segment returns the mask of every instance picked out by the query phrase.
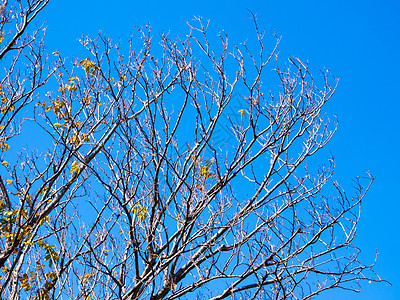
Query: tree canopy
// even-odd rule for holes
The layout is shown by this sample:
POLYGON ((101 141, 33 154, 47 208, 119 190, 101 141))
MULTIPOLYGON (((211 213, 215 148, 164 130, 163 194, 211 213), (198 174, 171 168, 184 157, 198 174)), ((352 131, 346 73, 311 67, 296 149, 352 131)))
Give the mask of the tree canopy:
POLYGON ((94 38, 84 38, 80 40, 88 55, 71 60, 63 59, 61 52, 50 52, 46 49, 44 31, 31 25, 32 21, 48 2, 44 0, 28 1, 2 1, 0 17, 0 62, 2 66, 0 80, 0 191, 0 294, 3 299, 253 299, 308 299, 326 290, 338 288, 358 291, 361 281, 383 281, 373 270, 373 264, 366 265, 358 260, 360 250, 353 244, 360 215, 361 203, 373 180, 371 175, 355 178, 351 196, 333 178, 335 162, 332 156, 316 169, 314 155, 330 141, 338 125, 325 114, 324 107, 336 91, 337 81, 326 69, 316 76, 311 74, 307 63, 292 57, 284 63, 279 62, 276 53, 279 41, 271 48, 265 47, 264 34, 254 17, 253 43, 229 44, 225 32, 210 38, 208 23, 199 18, 188 24, 188 33, 185 39, 173 38, 166 33, 154 38, 149 27, 137 28, 129 41, 122 45, 101 34, 94 38), (28 146, 22 141, 29 137, 33 142, 28 146))

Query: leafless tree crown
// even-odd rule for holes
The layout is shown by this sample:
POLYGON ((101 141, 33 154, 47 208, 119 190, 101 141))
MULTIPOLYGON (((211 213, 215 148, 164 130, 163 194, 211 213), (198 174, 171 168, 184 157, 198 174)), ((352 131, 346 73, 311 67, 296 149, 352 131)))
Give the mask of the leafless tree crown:
POLYGON ((309 170, 306 163, 333 137, 337 125, 323 113, 323 107, 335 92, 337 81, 325 70, 314 80, 306 63, 292 57, 284 66, 277 63, 276 49, 264 46, 264 35, 254 18, 254 44, 229 45, 226 33, 220 32, 217 46, 208 33, 208 24, 197 18, 189 25, 187 37, 183 40, 163 34, 154 42, 149 28, 137 28, 126 51, 102 34, 93 39, 82 38, 81 43, 88 53, 69 64, 58 53, 45 50, 43 27, 30 31, 32 19, 47 5, 48 1, 6 1, 0 6, 0 58, 1 64, 0 91, 0 158, 1 162, 0 191, 0 299, 195 299, 308 299, 327 289, 339 288, 357 291, 361 280, 382 281, 372 270, 373 265, 363 265, 358 259, 360 251, 353 243, 360 214, 361 201, 374 179, 370 175, 356 179, 354 193, 350 197, 332 177, 334 169, 333 157, 321 168, 309 170), (268 86, 271 70, 278 85, 268 86), (32 142, 27 146, 24 141, 26 137, 32 142))

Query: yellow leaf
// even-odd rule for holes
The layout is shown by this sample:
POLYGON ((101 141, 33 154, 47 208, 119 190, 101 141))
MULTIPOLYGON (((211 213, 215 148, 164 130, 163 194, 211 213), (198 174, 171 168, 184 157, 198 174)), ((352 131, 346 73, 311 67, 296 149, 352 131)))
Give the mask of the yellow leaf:
POLYGON ((87 105, 91 103, 92 101, 91 96, 89 96, 84 99, 84 104, 87 105))
POLYGON ((6 140, 7 139, 4 138, 0 139, 0 151, 2 152, 7 151, 10 147, 7 143, 6 145, 6 140))
POLYGON ((92 61, 88 59, 87 59, 79 61, 79 64, 82 65, 86 73, 92 72, 91 73, 91 75, 94 75, 94 72, 97 68, 96 64, 92 61))
POLYGON ((184 224, 184 220, 180 217, 179 216, 177 217, 172 217, 177 221, 177 225, 178 227, 184 224))
POLYGON ((77 77, 72 77, 67 81, 70 83, 74 83, 75 81, 75 80, 79 81, 79 78, 77 77))
POLYGON ((43 188, 37 190, 39 193, 40 191, 41 196, 42 195, 47 191, 48 187, 47 186, 43 186, 43 188))
POLYGON ((70 143, 77 143, 78 146, 79 142, 79 141, 76 135, 73 135, 70 140, 70 143))
MULTIPOLYGON (((0 113, 2 113, 3 114, 9 112, 7 111, 11 111, 11 112, 15 110, 15 106, 13 105, 12 105, 8 107, 7 105, 5 106, 2 108, 1 107, 0 113)), ((8 101, 7 99, 3 99, 5 104, 6 101, 8 101)))
POLYGON ((8 162, 7 161, 3 161, 2 164, 2 165, 7 166, 8 166, 8 162))
POLYGON ((245 114, 245 111, 242 109, 238 111, 241 115, 242 118, 245 114))
POLYGON ((136 204, 129 208, 129 211, 133 211, 133 212, 143 223, 147 218, 147 209, 144 207, 138 204, 136 204))
POLYGON ((77 86, 74 84, 70 84, 72 85, 66 85, 67 90, 70 91, 74 91, 74 93, 77 89, 77 86))
POLYGON ((61 87, 57 90, 59 91, 63 94, 65 94, 66 90, 66 87, 64 86, 59 86, 61 87))
POLYGON ((80 166, 83 164, 81 163, 78 164, 77 161, 74 161, 71 167, 70 173, 77 173, 79 174, 81 170, 80 171, 80 166))
POLYGON ((13 181, 9 179, 6 180, 8 185, 13 183, 13 181))
POLYGON ((85 134, 81 134, 81 137, 84 142, 90 142, 90 140, 91 140, 89 135, 85 134))

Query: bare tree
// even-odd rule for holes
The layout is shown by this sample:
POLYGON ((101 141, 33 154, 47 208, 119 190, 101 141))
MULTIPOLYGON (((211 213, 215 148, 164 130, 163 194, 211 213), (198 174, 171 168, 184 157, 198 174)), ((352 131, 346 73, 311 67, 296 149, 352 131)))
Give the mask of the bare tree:
POLYGON ((5 0, 1 9, 3 46, 0 57, 4 67, 1 82, 1 157, 2 165, 0 220, 0 293, 4 299, 191 299, 308 299, 327 289, 339 288, 357 291, 361 280, 382 281, 373 271, 373 265, 365 265, 358 261, 359 250, 353 243, 360 214, 361 202, 374 179, 369 175, 356 179, 354 196, 349 196, 333 178, 334 158, 316 170, 309 170, 306 163, 332 138, 337 126, 323 113, 323 107, 335 92, 337 81, 324 70, 316 84, 305 63, 292 57, 282 68, 276 61, 275 49, 265 50, 264 37, 254 17, 256 47, 229 45, 226 34, 221 31, 219 47, 212 47, 207 31, 209 26, 197 18, 185 40, 174 39, 163 33, 158 44, 153 45, 150 28, 140 28, 130 41, 128 51, 101 34, 95 39, 83 38, 81 42, 88 54, 68 65, 57 52, 46 56, 40 28, 31 34, 25 33, 28 23, 48 2, 42 1, 10 4, 5 0), (10 143, 10 138, 33 133, 43 141, 26 149, 10 143), (263 83, 272 65, 279 81, 279 93, 269 92, 263 83), (45 84, 47 91, 37 90, 45 84))

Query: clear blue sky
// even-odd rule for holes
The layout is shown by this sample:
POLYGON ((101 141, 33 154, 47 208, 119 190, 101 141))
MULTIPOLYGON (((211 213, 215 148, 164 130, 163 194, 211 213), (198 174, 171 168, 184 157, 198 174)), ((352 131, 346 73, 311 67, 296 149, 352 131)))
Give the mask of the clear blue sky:
POLYGON ((50 51, 59 50, 63 55, 71 58, 77 54, 79 47, 77 40, 82 34, 95 35, 99 30, 115 39, 126 40, 134 26, 152 24, 154 35, 166 30, 184 37, 188 29, 185 22, 198 15, 211 20, 212 29, 224 29, 232 42, 241 42, 252 34, 247 8, 258 15, 261 26, 266 29, 266 35, 272 43, 274 31, 283 38, 279 48, 282 62, 291 55, 309 61, 312 71, 318 73, 320 69, 327 67, 341 81, 333 101, 327 107, 327 112, 339 118, 339 129, 333 140, 327 147, 335 157, 337 165, 336 179, 351 188, 351 177, 362 175, 368 170, 376 177, 375 183, 364 201, 356 244, 363 250, 362 257, 365 263, 372 262, 376 249, 379 253, 376 270, 382 277, 392 282, 393 286, 388 288, 385 284, 365 284, 361 294, 329 293, 318 299, 400 299, 400 261, 398 256, 399 240, 400 183, 398 178, 399 138, 400 127, 399 123, 400 97, 398 90, 400 79, 400 1, 313 1, 260 1, 135 1, 123 0, 105 1, 101 0, 69 1, 51 1, 39 18, 47 21, 47 44, 50 51))

